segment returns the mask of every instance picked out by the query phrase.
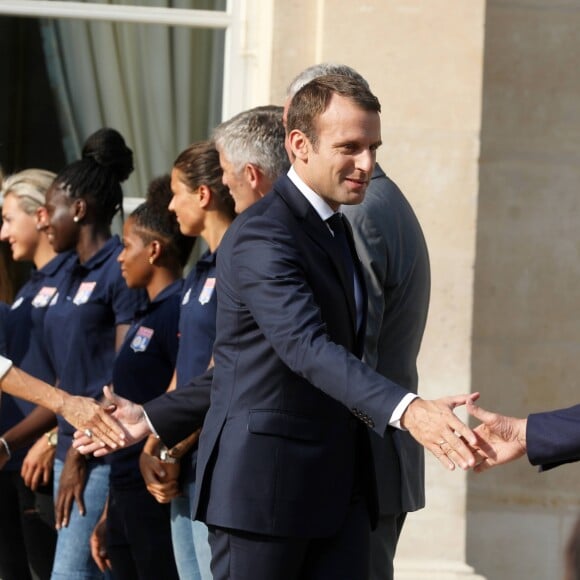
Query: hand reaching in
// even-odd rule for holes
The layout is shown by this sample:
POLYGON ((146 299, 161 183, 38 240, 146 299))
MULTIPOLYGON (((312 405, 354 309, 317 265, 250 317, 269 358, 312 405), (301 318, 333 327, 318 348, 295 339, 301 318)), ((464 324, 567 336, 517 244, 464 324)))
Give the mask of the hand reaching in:
POLYGON ((475 472, 482 472, 492 467, 510 462, 519 458, 526 454, 526 435, 527 419, 520 419, 506 416, 491 412, 475 405, 472 401, 467 401, 467 411, 482 423, 474 429, 477 440, 478 455, 483 459, 473 468, 475 472))

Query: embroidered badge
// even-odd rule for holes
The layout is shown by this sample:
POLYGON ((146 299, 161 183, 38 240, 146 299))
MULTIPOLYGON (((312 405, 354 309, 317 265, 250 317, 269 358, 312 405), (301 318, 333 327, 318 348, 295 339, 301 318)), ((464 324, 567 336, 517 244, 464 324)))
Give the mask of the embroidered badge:
POLYGON ((140 326, 130 345, 131 349, 135 352, 144 352, 147 348, 149 344, 154 333, 153 329, 146 327, 140 326))
POLYGON ((33 307, 38 308, 44 308, 48 306, 53 298, 57 291, 57 287, 42 287, 35 297, 33 299, 31 303, 33 307))
POLYGON ((191 292, 191 288, 189 288, 185 294, 182 301, 182 305, 185 305, 189 303, 191 292))
POLYGON ((16 310, 22 303, 24 299, 23 297, 19 297, 13 304, 12 303, 11 310, 16 310))
POLYGON ((59 292, 57 290, 53 296, 51 300, 50 299, 49 307, 55 305, 58 301, 59 296, 59 292))
POLYGON ((94 280, 93 282, 82 282, 73 300, 74 305, 78 305, 85 304, 89 299, 97 284, 94 280))
POLYGON ((216 280, 215 278, 208 278, 205 282, 202 290, 199 297, 199 303, 203 305, 208 303, 211 298, 215 288, 216 280))

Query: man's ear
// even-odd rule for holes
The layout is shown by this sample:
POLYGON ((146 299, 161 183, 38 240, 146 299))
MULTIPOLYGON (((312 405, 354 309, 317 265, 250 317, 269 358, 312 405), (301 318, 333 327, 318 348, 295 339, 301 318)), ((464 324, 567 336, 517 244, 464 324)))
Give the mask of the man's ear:
POLYGON ((259 189, 260 183, 263 177, 262 171, 258 167, 251 163, 247 163, 244 168, 244 172, 248 183, 254 192, 259 189))
POLYGON ((311 143, 302 131, 294 129, 287 136, 287 141, 290 149, 295 158, 299 159, 302 161, 306 162, 312 149, 311 143))

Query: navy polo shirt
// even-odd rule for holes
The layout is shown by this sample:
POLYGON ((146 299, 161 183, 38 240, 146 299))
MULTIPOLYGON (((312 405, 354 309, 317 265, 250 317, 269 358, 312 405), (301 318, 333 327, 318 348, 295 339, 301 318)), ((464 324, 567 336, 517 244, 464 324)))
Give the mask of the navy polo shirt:
MULTIPOLYGON (((179 338, 179 317, 181 293, 183 281, 179 280, 164 289, 147 307, 144 311, 138 313, 117 356, 113 370, 113 384, 116 393, 138 404, 146 402, 164 393, 171 382, 176 362, 179 338)), ((110 458, 110 484, 116 489, 143 488, 144 484, 139 468, 139 456, 145 442, 115 452, 110 458)))
MULTIPOLYGON (((58 293, 58 289, 65 284, 69 274, 69 269, 75 258, 74 252, 63 252, 55 257, 39 270, 33 270, 29 280, 23 285, 5 316, 4 324, 6 355, 17 366, 28 373, 50 384, 55 384, 56 374, 47 350, 44 335, 45 317, 50 303, 58 293)), ((0 411, 0 433, 3 433, 21 421, 36 406, 31 403, 3 393, 0 411)), ((5 469, 19 469, 29 447, 16 450, 5 469)))
MULTIPOLYGON (((212 253, 206 251, 200 258, 186 279, 182 295, 180 318, 179 324, 180 334, 180 341, 176 367, 177 381, 177 388, 184 386, 193 378, 202 374, 206 371, 211 360, 216 333, 217 298, 216 293, 216 252, 212 253)), ((197 447, 193 447, 182 459, 181 477, 183 482, 194 481, 197 452, 197 447)))
POLYGON ((6 340, 6 331, 5 327, 6 323, 6 317, 8 312, 10 308, 8 304, 0 301, 0 355, 7 356, 6 347, 7 349, 6 340))
MULTIPOLYGON (((50 304, 45 319, 45 334, 49 352, 59 380, 59 387, 72 394, 100 398, 103 386, 111 383, 115 351, 116 325, 129 324, 133 321, 136 312, 146 304, 146 295, 143 290, 129 289, 121 273, 117 258, 123 248, 118 236, 114 236, 92 257, 82 265, 76 258, 66 283, 50 304)), ((59 415, 59 432, 57 458, 64 460, 75 429, 59 415)))
POLYGON ((176 367, 177 379, 177 388, 186 384, 193 378, 205 372, 211 360, 216 333, 217 298, 215 289, 216 283, 216 252, 212 253, 206 251, 200 258, 186 279, 183 287, 179 325, 180 335, 180 341, 176 367))

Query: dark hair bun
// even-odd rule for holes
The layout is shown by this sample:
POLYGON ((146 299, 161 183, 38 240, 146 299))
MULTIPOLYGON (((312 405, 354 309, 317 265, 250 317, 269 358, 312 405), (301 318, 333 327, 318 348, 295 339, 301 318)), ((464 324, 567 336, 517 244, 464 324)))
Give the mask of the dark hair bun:
POLYGON ((82 159, 91 159, 99 165, 109 169, 120 183, 126 180, 134 169, 133 162, 133 154, 131 149, 127 147, 124 139, 120 133, 113 129, 109 128, 102 128, 97 131, 88 137, 83 147, 82 154, 82 159))

